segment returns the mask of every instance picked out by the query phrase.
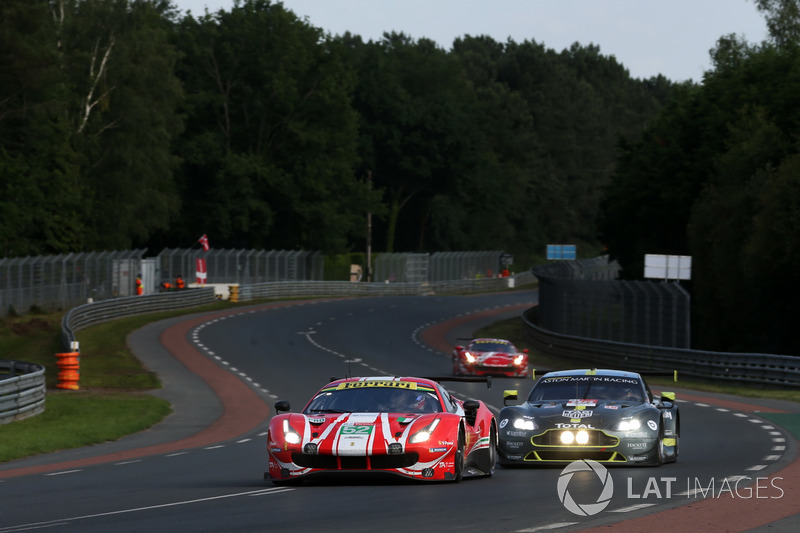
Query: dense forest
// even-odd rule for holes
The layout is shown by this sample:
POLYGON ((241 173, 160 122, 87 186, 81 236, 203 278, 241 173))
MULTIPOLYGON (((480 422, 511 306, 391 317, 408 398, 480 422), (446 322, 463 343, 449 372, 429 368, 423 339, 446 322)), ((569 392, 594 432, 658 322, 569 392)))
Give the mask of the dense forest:
POLYGON ((750 45, 734 35, 722 36, 712 51, 713 67, 700 83, 675 83, 665 78, 633 79, 624 66, 592 44, 577 44, 557 52, 532 39, 520 42, 464 35, 445 50, 429 40, 393 33, 366 43, 358 34, 330 35, 271 0, 238 0, 229 11, 183 15, 170 0, 4 0, 0 4, 0 257, 137 248, 191 247, 204 232, 216 248, 303 249, 339 254, 365 250, 367 212, 372 218, 371 244, 375 252, 420 252, 497 249, 525 258, 542 257, 546 243, 575 243, 585 256, 607 249, 623 266, 626 277, 641 277, 644 252, 693 255, 692 289, 696 347, 791 353, 800 348, 788 325, 799 292, 792 256, 800 255, 798 121, 800 117, 800 19, 797 0, 755 0, 770 29, 770 41, 750 45))

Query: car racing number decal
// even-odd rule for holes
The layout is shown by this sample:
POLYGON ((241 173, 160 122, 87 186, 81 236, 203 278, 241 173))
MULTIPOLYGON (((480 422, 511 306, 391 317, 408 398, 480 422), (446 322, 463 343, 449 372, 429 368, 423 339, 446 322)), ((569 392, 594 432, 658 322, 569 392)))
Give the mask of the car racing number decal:
POLYGON ((369 425, 359 425, 345 424, 340 427, 339 433, 342 435, 371 435, 374 426, 369 425))

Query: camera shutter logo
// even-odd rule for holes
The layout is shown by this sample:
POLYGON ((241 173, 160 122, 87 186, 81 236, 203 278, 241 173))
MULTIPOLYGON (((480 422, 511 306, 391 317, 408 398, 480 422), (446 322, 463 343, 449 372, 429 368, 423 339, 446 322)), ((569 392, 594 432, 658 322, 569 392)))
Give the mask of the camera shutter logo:
POLYGON ((613 494, 613 480, 605 467, 600 463, 590 460, 579 460, 571 463, 564 468, 560 475, 557 486, 559 499, 566 509, 574 514, 582 516, 592 516, 602 511, 609 504, 613 494), (579 504, 575 502, 568 490, 568 486, 574 474, 581 471, 588 472, 594 472, 597 476, 602 484, 603 488, 595 503, 579 504))

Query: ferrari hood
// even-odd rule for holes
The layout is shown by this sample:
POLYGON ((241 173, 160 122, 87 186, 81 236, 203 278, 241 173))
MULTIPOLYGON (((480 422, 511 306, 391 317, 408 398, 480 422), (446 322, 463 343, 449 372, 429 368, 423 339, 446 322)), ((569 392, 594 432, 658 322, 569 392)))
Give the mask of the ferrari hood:
POLYGON ((384 453, 390 444, 400 442, 404 447, 410 435, 430 424, 437 418, 437 414, 417 414, 379 413, 366 413, 302 414, 292 414, 291 426, 301 434, 303 445, 310 443, 316 445, 320 453, 328 453, 334 455, 370 455, 374 453, 384 453))

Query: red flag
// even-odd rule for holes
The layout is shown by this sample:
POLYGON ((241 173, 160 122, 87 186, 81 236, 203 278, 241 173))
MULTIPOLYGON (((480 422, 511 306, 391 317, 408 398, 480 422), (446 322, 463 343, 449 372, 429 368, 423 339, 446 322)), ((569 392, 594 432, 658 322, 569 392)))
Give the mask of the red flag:
POLYGON ((205 285, 207 277, 206 266, 206 260, 198 258, 196 261, 196 283, 201 285, 205 285))
POLYGON ((208 251, 210 247, 209 245, 209 241, 207 235, 208 234, 204 234, 199 238, 198 242, 199 241, 204 251, 208 251))

